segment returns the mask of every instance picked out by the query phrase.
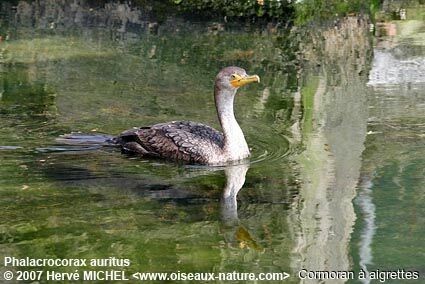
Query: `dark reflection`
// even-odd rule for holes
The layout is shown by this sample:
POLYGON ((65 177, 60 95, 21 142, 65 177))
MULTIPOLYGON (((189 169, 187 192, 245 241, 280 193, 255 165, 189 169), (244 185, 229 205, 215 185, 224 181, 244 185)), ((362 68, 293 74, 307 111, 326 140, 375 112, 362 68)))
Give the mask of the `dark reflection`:
MULTIPOLYGON (((49 159, 50 164, 43 167, 44 174, 63 188, 84 188, 87 192, 95 195, 96 202, 101 202, 117 194, 145 204, 147 198, 148 202, 164 208, 176 206, 173 211, 166 214, 189 214, 184 220, 190 223, 204 221, 217 221, 220 225, 220 233, 225 242, 231 247, 242 249, 252 249, 259 252, 265 251, 254 235, 258 234, 258 226, 264 226, 271 220, 263 220, 264 224, 252 224, 252 220, 240 220, 238 216, 238 194, 245 184, 246 175, 250 166, 249 163, 231 165, 217 168, 189 166, 183 169, 186 178, 192 179, 188 183, 169 178, 165 180, 155 178, 154 170, 147 167, 153 161, 143 165, 143 173, 131 171, 122 167, 118 170, 108 168, 114 163, 110 161, 103 170, 97 165, 87 164, 88 168, 67 163, 72 160, 69 156, 75 156, 90 155, 90 152, 48 152, 54 157, 49 159), (204 182, 194 182, 194 180, 216 178, 220 181, 223 177, 224 172, 224 184, 222 188, 213 188, 204 182), (217 212, 200 212, 199 210, 206 206, 217 212)), ((252 210, 262 211, 267 203, 272 201, 262 201, 266 204, 255 204, 249 205, 250 201, 244 200, 244 214, 253 214, 252 210)), ((175 167, 175 164, 159 161, 166 166, 175 167)), ((128 161, 130 163, 141 163, 137 159, 128 161)), ((163 218, 163 213, 158 212, 158 217, 163 218)), ((262 220, 261 215, 255 219, 262 220)))
POLYGON ((32 118, 39 117, 50 118, 56 115, 57 110, 55 105, 56 93, 54 90, 46 81, 43 74, 43 68, 31 65, 31 66, 22 65, 12 66, 1 66, 0 73, 0 88, 1 92, 0 101, 0 110, 2 115, 19 115, 23 117, 32 118))
MULTIPOLYGON (((55 89, 52 85, 48 83, 45 74, 45 66, 21 64, 2 64, 0 59, 0 119, 2 123, 0 130, 0 146, 13 146, 29 150, 35 146, 32 142, 39 140, 43 141, 43 137, 55 132, 55 120, 58 114, 57 103, 57 94, 55 89)), ((38 141, 35 145, 40 145, 38 141)))
POLYGON ((112 191, 118 191, 123 194, 138 197, 147 197, 160 202, 176 202, 180 204, 201 204, 220 200, 220 214, 222 222, 227 226, 234 226, 239 224, 237 209, 237 195, 244 185, 246 174, 249 168, 249 163, 231 165, 223 167, 216 167, 180 165, 160 160, 141 160, 137 157, 122 157, 115 151, 108 153, 95 148, 79 146, 75 148, 63 147, 57 147, 41 148, 37 149, 42 156, 42 161, 46 161, 46 154, 48 163, 44 164, 42 170, 47 177, 67 187, 80 187, 88 189, 99 186, 105 188, 105 193, 112 191), (105 158, 113 158, 123 159, 123 165, 118 169, 114 167, 115 162, 109 159, 104 168, 99 168, 99 165, 88 164, 86 168, 71 161, 80 159, 87 161, 92 156, 99 154, 105 158), (205 177, 209 178, 220 177, 224 170, 224 186, 220 189, 215 189, 210 193, 209 185, 190 181, 186 184, 186 179, 198 180, 205 177), (162 171, 161 167, 174 168, 177 172, 168 176, 167 180, 162 180, 155 177, 158 173, 157 171, 162 171), (141 174, 139 170, 133 171, 134 166, 143 169, 141 174), (184 180, 180 181, 180 174, 184 174, 184 180), (155 169, 155 162, 159 168, 155 169))
MULTIPOLYGON (((104 169, 90 170, 92 169, 65 163, 61 160, 68 160, 67 155, 73 156, 92 155, 95 150, 85 152, 81 147, 76 150, 65 148, 58 149, 50 148, 46 150, 48 154, 55 155, 44 171, 46 176, 62 185, 69 187, 92 188, 101 187, 105 189, 104 194, 117 191, 121 194, 138 198, 147 197, 164 205, 168 203, 174 203, 180 206, 192 206, 202 204, 214 203, 219 200, 219 214, 222 225, 224 237, 229 243, 241 243, 257 249, 258 247, 251 237, 248 231, 239 221, 237 195, 244 185, 247 171, 250 167, 249 163, 231 165, 223 167, 189 166, 184 170, 186 177, 191 179, 220 174, 224 171, 224 185, 222 189, 213 191, 213 195, 193 186, 203 187, 207 190, 209 185, 192 183, 185 186, 184 184, 152 179, 154 172, 148 175, 138 174, 133 174, 124 170, 108 170, 108 166, 104 169)), ((157 161, 165 165, 174 166, 171 162, 157 161)), ((208 216, 198 215, 195 219, 211 218, 208 216)), ((179 210, 191 211, 192 209, 183 207, 179 210)), ((129 162, 139 163, 138 159, 129 162)))

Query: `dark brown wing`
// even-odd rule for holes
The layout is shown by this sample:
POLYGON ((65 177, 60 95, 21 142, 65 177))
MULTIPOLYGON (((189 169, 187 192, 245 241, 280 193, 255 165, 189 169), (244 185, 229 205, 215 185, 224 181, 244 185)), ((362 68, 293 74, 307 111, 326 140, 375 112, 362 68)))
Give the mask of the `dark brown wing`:
POLYGON ((215 156, 220 155, 223 147, 224 141, 222 133, 206 125, 189 121, 175 121, 167 123, 157 124, 150 127, 145 127, 127 130, 114 139, 114 142, 121 145, 124 151, 138 154, 146 156, 159 157, 175 160, 181 160, 193 163, 209 163, 213 160, 215 156))

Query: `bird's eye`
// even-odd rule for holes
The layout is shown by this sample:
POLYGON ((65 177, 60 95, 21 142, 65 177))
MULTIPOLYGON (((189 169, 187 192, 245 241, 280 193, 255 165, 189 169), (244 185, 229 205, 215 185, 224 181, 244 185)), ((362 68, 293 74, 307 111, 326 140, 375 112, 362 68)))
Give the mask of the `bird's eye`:
POLYGON ((238 79, 237 78, 236 74, 232 74, 231 77, 232 80, 238 79))

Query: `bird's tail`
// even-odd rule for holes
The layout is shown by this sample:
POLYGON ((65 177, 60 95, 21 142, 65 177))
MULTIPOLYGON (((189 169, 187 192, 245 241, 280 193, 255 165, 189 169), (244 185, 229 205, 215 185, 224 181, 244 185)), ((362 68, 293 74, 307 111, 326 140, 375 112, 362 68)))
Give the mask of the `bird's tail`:
POLYGON ((97 134, 77 133, 71 133, 67 134, 60 135, 60 137, 56 138, 56 141, 62 144, 78 146, 113 146, 114 144, 113 140, 113 136, 108 135, 104 134, 97 134))
POLYGON ((36 148, 36 151, 44 153, 57 152, 74 152, 89 151, 98 149, 102 148, 106 146, 117 146, 113 136, 102 134, 91 134, 77 133, 73 133, 60 135, 61 136, 55 139, 58 144, 46 147, 42 147, 36 148))

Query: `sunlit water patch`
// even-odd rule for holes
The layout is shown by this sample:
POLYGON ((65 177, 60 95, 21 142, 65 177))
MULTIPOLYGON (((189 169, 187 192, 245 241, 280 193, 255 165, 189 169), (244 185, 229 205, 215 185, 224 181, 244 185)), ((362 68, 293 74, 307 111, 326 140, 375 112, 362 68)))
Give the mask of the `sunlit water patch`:
POLYGON ((392 52, 383 50, 375 50, 372 68, 369 76, 369 80, 368 84, 372 86, 386 85, 386 86, 390 85, 409 84, 425 83, 425 58, 421 57, 405 58, 396 58, 392 52))

